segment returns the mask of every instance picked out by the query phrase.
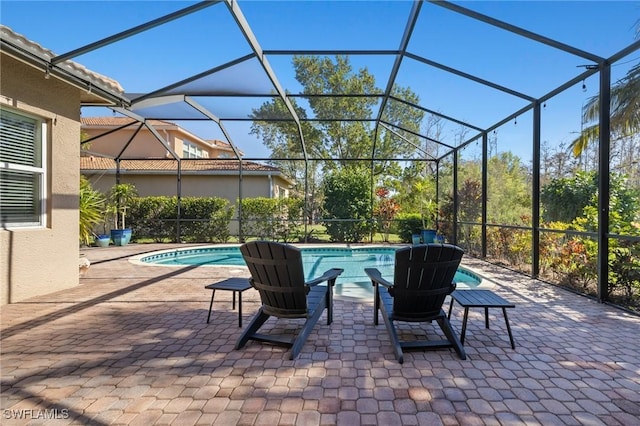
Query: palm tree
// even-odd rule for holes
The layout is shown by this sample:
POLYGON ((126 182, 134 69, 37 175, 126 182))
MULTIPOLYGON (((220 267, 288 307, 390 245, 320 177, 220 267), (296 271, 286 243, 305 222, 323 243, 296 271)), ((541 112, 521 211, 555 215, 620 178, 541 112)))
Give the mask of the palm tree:
MULTIPOLYGON (((632 135, 640 130, 640 62, 630 69, 624 77, 614 84, 611 90, 611 104, 610 125, 612 136, 617 139, 632 135)), ((599 96, 593 96, 584 104, 582 112, 582 121, 586 123, 593 122, 597 123, 583 129, 580 135, 570 144, 575 157, 579 157, 590 142, 598 140, 599 134, 599 96)), ((640 19, 636 23, 636 38, 640 38, 640 19)))
POLYGON ((80 180, 79 205, 79 234, 81 243, 87 245, 91 244, 93 235, 93 227, 103 221, 105 199, 101 193, 93 189, 90 183, 85 176, 81 175, 80 180))

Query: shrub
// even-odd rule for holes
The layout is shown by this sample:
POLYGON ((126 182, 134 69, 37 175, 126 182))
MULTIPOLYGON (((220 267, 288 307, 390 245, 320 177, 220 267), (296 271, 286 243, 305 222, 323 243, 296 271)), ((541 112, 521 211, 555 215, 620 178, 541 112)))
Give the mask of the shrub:
MULTIPOLYGON (((192 242, 226 242, 229 238, 229 224, 233 215, 233 211, 230 206, 228 200, 217 197, 185 197, 181 199, 180 223, 181 227, 180 232, 181 240, 192 242)), ((177 197, 161 197, 142 197, 133 200, 130 205, 129 219, 135 238, 150 238, 157 242, 161 242, 166 240, 177 241, 178 232, 177 227, 177 197)))
POLYGON ((90 183, 85 176, 81 175, 80 180, 79 203, 79 232, 80 242, 87 245, 91 244, 93 235, 93 228, 103 221, 104 215, 105 198, 101 193, 93 189, 90 183))
POLYGON ((324 224, 332 242, 359 242, 371 231, 370 216, 370 190, 368 178, 370 172, 359 167, 348 167, 333 172, 325 177, 324 183, 325 205, 324 203, 325 219, 324 224))
POLYGON ((298 233, 299 223, 302 219, 303 200, 296 198, 289 198, 277 199, 261 197, 243 199, 240 203, 242 212, 242 218, 243 228, 242 232, 245 237, 254 237, 265 239, 280 240, 286 242, 291 241, 298 233))
POLYGON ((233 215, 233 211, 229 206, 228 200, 217 197, 186 197, 182 199, 181 208, 181 233, 183 241, 204 242, 227 242, 230 236, 229 225, 231 219, 233 215))
POLYGON ((420 234, 422 227, 422 218, 420 213, 399 213, 396 217, 396 222, 397 232, 402 242, 412 242, 412 234, 420 234))

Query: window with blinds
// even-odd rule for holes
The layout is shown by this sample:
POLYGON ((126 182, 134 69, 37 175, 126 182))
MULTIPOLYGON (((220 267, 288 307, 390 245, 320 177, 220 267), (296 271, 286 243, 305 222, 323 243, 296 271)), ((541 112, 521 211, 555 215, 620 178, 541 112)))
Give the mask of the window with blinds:
POLYGON ((31 227, 44 225, 44 192, 45 184, 44 151, 43 147, 44 139, 44 124, 38 119, 2 108, 0 112, 0 224, 4 227, 31 227))

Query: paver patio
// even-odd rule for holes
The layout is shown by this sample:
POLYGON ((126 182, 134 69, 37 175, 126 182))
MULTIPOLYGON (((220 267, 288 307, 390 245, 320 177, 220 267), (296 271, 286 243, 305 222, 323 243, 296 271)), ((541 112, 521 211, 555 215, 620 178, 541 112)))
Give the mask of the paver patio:
MULTIPOLYGON (((333 325, 329 328, 321 318, 297 359, 289 361, 286 348, 250 343, 240 352, 233 349, 239 333, 237 311, 231 310, 231 292, 218 293, 210 324, 206 322, 211 293, 203 286, 221 278, 248 275, 244 268, 139 266, 128 262, 128 256, 170 246, 133 244, 123 247, 83 249, 92 264, 78 287, 1 308, 1 334, 2 424, 107 424, 148 425, 152 424, 281 425, 456 425, 640 425, 640 317, 468 257, 462 263, 497 284, 492 290, 517 305, 508 312, 517 348, 512 349, 499 310, 491 310, 491 329, 484 329, 483 310, 470 311, 465 346, 468 359, 462 362, 452 350, 406 352, 403 366, 396 362, 384 325, 372 325, 372 301, 336 299, 333 325)), ((255 290, 243 293, 243 317, 248 321, 260 304, 255 290)), ((455 305, 451 321, 459 333, 463 310, 455 305)), ((434 328, 415 326, 411 331, 433 333, 434 328)), ((291 328, 297 323, 279 321, 272 326, 291 328)))

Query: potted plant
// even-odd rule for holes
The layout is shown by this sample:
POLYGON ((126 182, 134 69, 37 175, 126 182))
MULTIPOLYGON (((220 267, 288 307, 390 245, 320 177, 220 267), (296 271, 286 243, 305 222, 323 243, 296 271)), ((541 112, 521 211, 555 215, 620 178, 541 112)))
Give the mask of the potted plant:
POLYGON ((437 203, 431 199, 422 201, 422 209, 421 213, 423 229, 422 230, 422 242, 426 244, 435 242, 437 233, 437 229, 436 225, 437 219, 437 203))
POLYGON ((132 200, 137 196, 137 192, 135 186, 129 183, 120 183, 115 185, 110 189, 109 197, 108 212, 113 216, 114 222, 114 227, 111 231, 111 238, 115 245, 124 245, 128 244, 131 238, 131 229, 126 227, 126 213, 132 200))
POLYGON ((90 245, 93 241, 96 234, 93 232, 94 226, 103 221, 105 208, 105 198, 100 192, 93 189, 90 183, 85 176, 80 176, 79 204, 79 236, 81 244, 90 245))
POLYGON ((111 237, 110 235, 106 234, 94 234, 95 240, 96 245, 99 247, 107 247, 110 245, 111 237))
POLYGON ((420 232, 422 243, 426 244, 434 242, 437 234, 437 222, 438 206, 435 200, 436 191, 432 180, 428 180, 426 176, 418 179, 414 184, 414 189, 417 196, 417 200, 422 226, 420 232))
POLYGON ((102 232, 97 234, 93 233, 96 246, 101 247, 108 247, 111 242, 111 236, 108 231, 109 225, 113 219, 112 218, 113 216, 111 207, 108 198, 103 196, 105 201, 102 211, 102 216, 101 220, 102 228, 102 232))

